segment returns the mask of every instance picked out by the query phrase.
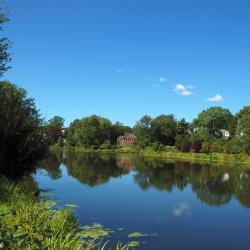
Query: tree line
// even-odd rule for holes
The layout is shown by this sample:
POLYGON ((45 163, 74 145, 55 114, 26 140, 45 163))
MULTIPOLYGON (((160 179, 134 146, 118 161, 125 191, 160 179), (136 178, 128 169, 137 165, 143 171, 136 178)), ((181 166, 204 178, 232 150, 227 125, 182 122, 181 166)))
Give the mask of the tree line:
POLYGON ((73 121, 68 128, 64 128, 62 123, 56 127, 53 121, 58 120, 63 121, 63 118, 55 117, 51 120, 48 126, 48 138, 53 138, 50 142, 57 142, 60 146, 83 147, 97 149, 103 149, 116 148, 117 138, 126 133, 132 133, 136 135, 136 141, 133 146, 138 149, 144 149, 150 147, 156 151, 162 151, 171 147, 184 152, 208 153, 212 152, 235 153, 250 153, 250 106, 246 106, 240 110, 237 114, 233 115, 230 110, 220 107, 211 107, 203 111, 189 124, 185 119, 177 120, 173 114, 167 115, 160 115, 154 118, 145 115, 132 127, 126 126, 119 122, 112 123, 109 119, 100 116, 94 115, 73 121), (50 133, 55 130, 60 133, 50 133), (58 131, 63 131, 63 134, 58 131))

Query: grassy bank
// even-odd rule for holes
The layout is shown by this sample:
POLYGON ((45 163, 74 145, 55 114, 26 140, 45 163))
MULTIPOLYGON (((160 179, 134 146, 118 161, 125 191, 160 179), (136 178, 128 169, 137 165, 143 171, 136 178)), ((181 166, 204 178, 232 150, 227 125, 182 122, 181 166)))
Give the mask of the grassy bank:
MULTIPOLYGON (((16 183, 10 181, 5 178, 0 177, 0 249, 9 250, 23 249, 24 250, 34 249, 59 250, 75 250, 108 249, 105 243, 103 246, 94 239, 84 240, 84 232, 80 230, 76 220, 71 210, 67 209, 53 210, 54 202, 37 198, 38 190, 32 179, 28 179, 26 178, 16 183)), ((120 250, 129 249, 125 246, 118 244, 115 249, 120 250)))
POLYGON ((134 153, 142 156, 159 157, 163 157, 168 159, 185 161, 199 163, 228 163, 240 165, 250 166, 250 156, 246 154, 236 154, 214 153, 207 154, 203 153, 185 153, 175 150, 174 151, 172 147, 168 150, 160 151, 155 151, 151 148, 147 148, 143 150, 139 150, 134 147, 127 147, 115 149, 92 149, 80 147, 66 147, 62 148, 58 147, 51 147, 51 151, 56 151, 60 150, 85 153, 85 152, 108 153, 134 153))
POLYGON ((145 150, 143 151, 139 151, 139 154, 145 156, 158 157, 162 157, 171 159, 180 160, 197 163, 205 163, 203 162, 210 163, 230 163, 240 165, 245 165, 250 167, 250 158, 248 155, 242 154, 234 154, 214 153, 207 154, 201 153, 192 153, 172 152, 157 152, 149 150, 145 150))

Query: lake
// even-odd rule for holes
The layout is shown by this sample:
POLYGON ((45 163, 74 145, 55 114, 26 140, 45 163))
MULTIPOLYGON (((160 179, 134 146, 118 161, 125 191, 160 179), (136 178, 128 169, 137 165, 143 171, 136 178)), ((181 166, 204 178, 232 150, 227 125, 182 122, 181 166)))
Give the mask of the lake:
POLYGON ((51 199, 57 200, 57 207, 63 207, 67 204, 73 204, 78 206, 73 209, 78 220, 81 225, 90 225, 94 223, 98 223, 114 231, 108 239, 111 243, 118 241, 125 243, 136 241, 140 242, 138 249, 191 250, 197 249, 208 250, 250 249, 250 170, 245 170, 238 167, 214 166, 203 164, 194 164, 176 161, 172 162, 165 159, 141 157, 134 155, 119 154, 59 153, 49 157, 35 176, 40 188, 47 191, 46 196, 51 199), (134 232, 141 232, 144 236, 137 238, 127 236, 134 232))

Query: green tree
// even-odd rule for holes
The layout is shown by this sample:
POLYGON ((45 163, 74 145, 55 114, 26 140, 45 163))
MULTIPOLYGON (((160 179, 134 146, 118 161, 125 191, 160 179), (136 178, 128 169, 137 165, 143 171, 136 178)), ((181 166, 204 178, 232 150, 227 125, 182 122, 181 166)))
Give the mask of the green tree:
POLYGON ((236 138, 239 143, 240 148, 245 152, 248 152, 246 153, 250 154, 250 112, 249 114, 248 112, 241 116, 241 117, 238 121, 237 127, 236 130, 236 138))
POLYGON ((245 114, 250 114, 250 106, 246 106, 242 108, 236 115, 236 117, 238 120, 242 118, 242 116, 247 115, 245 114))
POLYGON ((173 115, 160 115, 153 120, 151 126, 152 135, 152 139, 153 141, 157 141, 165 145, 169 145, 172 146, 175 144, 176 128, 176 123, 175 119, 173 115))
POLYGON ((236 124, 236 120, 235 118, 228 109, 225 109, 221 107, 211 107, 206 110, 202 111, 198 116, 198 118, 194 120, 194 124, 193 125, 195 128, 200 130, 203 129, 207 130, 211 135, 217 138, 221 138, 222 136, 221 129, 229 130, 231 135, 233 135, 235 131, 236 124))
POLYGON ((175 147, 180 150, 183 143, 189 141, 190 137, 189 133, 189 124, 184 118, 177 122, 176 127, 176 132, 175 143, 175 147))
POLYGON ((70 146, 75 146, 98 147, 104 143, 110 142, 111 135, 112 125, 111 121, 103 117, 102 117, 96 115, 92 115, 92 116, 84 118, 83 119, 74 121, 69 127, 67 131, 67 141, 70 146))
POLYGON ((53 118, 48 121, 49 125, 53 126, 57 126, 58 127, 63 128, 64 126, 65 119, 59 116, 54 116, 53 118))
POLYGON ((190 123, 186 122, 186 121, 184 118, 182 119, 181 120, 177 122, 176 127, 176 135, 178 136, 182 136, 188 134, 189 124, 190 123))
POLYGON ((149 144, 151 141, 151 129, 152 119, 150 116, 146 115, 144 115, 136 124, 133 129, 133 132, 136 136, 136 142, 137 144, 142 146, 143 147, 149 145, 149 144))
POLYGON ((36 107, 33 99, 27 98, 27 94, 26 90, 19 88, 7 81, 2 81, 0 84, 0 174, 11 175, 17 175, 22 174, 27 171, 33 170, 34 164, 43 157, 47 150, 45 135, 44 124, 43 120, 36 107))
POLYGON ((59 116, 54 116, 53 118, 48 121, 47 130, 47 138, 49 145, 53 145, 59 143, 63 137, 64 120, 65 119, 59 116))
MULTIPOLYGON (((7 38, 1 37, 0 40, 0 76, 2 76, 9 68, 8 64, 10 61, 10 55, 8 51, 10 47, 10 42, 7 38)), ((0 32, 4 31, 3 30, 3 24, 8 21, 6 7, 4 1, 0 1, 0 32)))

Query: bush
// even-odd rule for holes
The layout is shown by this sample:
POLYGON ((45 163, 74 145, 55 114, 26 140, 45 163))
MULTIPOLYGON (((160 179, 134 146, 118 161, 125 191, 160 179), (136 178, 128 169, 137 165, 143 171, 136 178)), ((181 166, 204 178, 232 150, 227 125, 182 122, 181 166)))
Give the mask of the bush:
POLYGON ((211 144, 210 148, 212 152, 216 152, 220 153, 223 152, 224 145, 226 144, 226 141, 224 141, 217 139, 218 140, 214 140, 211 144))
POLYGON ((152 146, 151 146, 153 150, 153 151, 157 151, 162 152, 164 150, 165 146, 159 142, 152 143, 152 146))
POLYGON ((106 143, 102 144, 99 148, 100 149, 110 149, 111 147, 111 145, 106 143))
POLYGON ((235 139, 231 140, 227 142, 226 143, 223 148, 224 148, 224 152, 230 154, 236 154, 241 152, 239 144, 238 145, 237 140, 233 140, 235 139))
POLYGON ((181 146, 181 150, 182 152, 186 152, 186 153, 191 151, 192 145, 192 143, 188 141, 184 141, 186 142, 183 142, 181 146))
POLYGON ((201 151, 202 147, 202 142, 199 140, 197 140, 193 142, 192 145, 192 149, 195 153, 199 153, 201 151))
POLYGON ((203 142, 202 145, 202 150, 200 150, 204 153, 210 153, 211 151, 211 147, 210 143, 206 142, 203 142))

